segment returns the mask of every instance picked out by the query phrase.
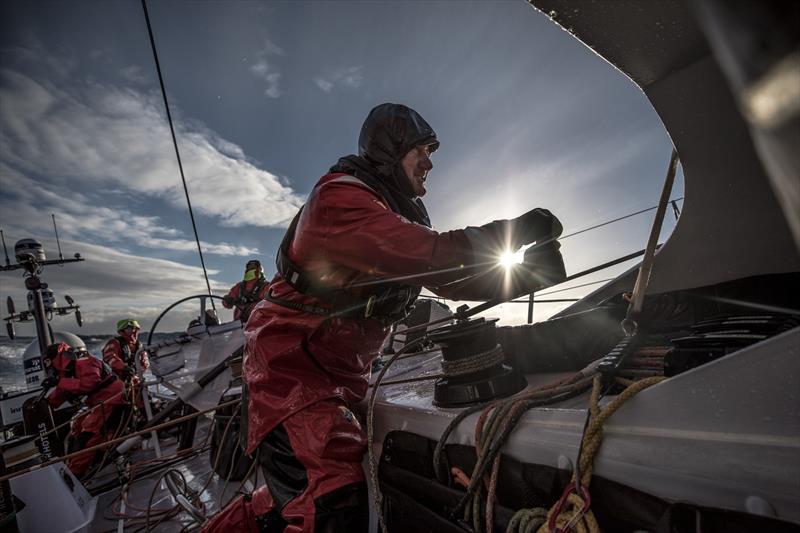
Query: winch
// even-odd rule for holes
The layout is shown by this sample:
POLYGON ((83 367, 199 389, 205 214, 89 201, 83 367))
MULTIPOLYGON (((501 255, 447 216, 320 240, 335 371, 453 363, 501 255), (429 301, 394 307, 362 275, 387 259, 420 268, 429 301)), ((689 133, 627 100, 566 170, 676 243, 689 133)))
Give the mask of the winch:
POLYGON ((506 364, 502 348, 497 339, 495 323, 499 320, 479 318, 460 321, 453 325, 442 328, 429 335, 430 340, 439 345, 442 351, 442 369, 445 376, 435 383, 434 404, 440 407, 455 407, 511 395, 523 389, 527 383, 524 377, 514 369, 506 364))

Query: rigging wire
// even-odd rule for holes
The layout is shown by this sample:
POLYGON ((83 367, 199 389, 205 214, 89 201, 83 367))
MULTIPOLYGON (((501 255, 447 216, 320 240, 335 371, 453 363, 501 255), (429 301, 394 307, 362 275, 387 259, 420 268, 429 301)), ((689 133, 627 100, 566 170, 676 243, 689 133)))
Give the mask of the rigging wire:
MULTIPOLYGON (((609 224, 629 218, 646 212, 654 210, 659 208, 659 205, 640 210, 614 219, 580 230, 574 232, 566 235, 561 236, 558 240, 560 241, 573 236, 595 229, 605 226, 609 224)), ((683 200, 685 197, 679 197, 669 201, 674 203, 683 200)), ((678 217, 680 211, 676 211, 675 216, 678 217)), ((674 208, 677 210, 677 207, 674 208)))
MULTIPOLYGON (((205 280, 207 286, 208 294, 212 295, 211 289, 205 264, 192 207, 178 146, 171 114, 157 52, 146 3, 146 0, 141 0, 156 68, 158 76, 174 147, 189 211, 191 221, 205 280)), ((216 312, 214 301, 211 299, 212 308, 216 312)))
MULTIPOLYGON (((559 237, 559 241, 626 219, 647 212, 658 209, 658 205, 624 215, 559 237)), ((613 261, 568 277, 562 283, 614 265, 636 257, 643 254, 644 250, 633 253, 613 261)), ((615 279, 616 278, 609 278, 604 280, 600 280, 584 284, 543 293, 538 296, 542 296, 572 289, 615 279)), ((673 205, 674 214, 677 220, 680 213, 678 208, 676 202, 681 201, 685 198, 681 196, 668 201, 673 205)), ((446 300, 448 299, 434 295, 422 294, 423 297, 440 300, 446 300)), ((402 278, 394 278, 388 281, 393 281, 402 278)), ((445 270, 435 272, 444 272, 445 270)), ((526 300, 518 300, 521 302, 526 300)))
POLYGON ((593 285, 610 281, 612 281, 617 278, 606 278, 594 281, 568 287, 551 291, 536 294, 539 296, 546 296, 552 294, 563 292, 587 286, 593 285))
MULTIPOLYGON (((537 293, 537 296, 544 296, 567 291, 583 287, 611 281, 617 278, 605 278, 603 279, 594 281, 546 292, 541 293, 537 293)), ((447 300, 447 298, 431 294, 423 293, 419 296, 426 298, 437 300, 447 300)), ((506 303, 528 303, 528 300, 512 300, 506 303)))

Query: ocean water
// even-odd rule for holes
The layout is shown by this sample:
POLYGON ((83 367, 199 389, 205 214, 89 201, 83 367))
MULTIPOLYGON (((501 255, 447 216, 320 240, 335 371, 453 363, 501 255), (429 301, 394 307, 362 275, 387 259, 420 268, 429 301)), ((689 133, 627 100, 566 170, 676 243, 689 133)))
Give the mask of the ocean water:
MULTIPOLYGON (((2 392, 8 392, 26 389, 23 365, 23 355, 26 348, 36 338, 28 337, 18 337, 12 340, 4 336, 0 341, 0 388, 2 392)), ((91 354, 100 357, 103 346, 112 337, 106 336, 79 335, 86 345, 91 354)), ((175 337, 179 333, 155 333, 154 342, 175 337)), ((143 341, 147 338, 146 334, 140 334, 140 340, 143 341)))

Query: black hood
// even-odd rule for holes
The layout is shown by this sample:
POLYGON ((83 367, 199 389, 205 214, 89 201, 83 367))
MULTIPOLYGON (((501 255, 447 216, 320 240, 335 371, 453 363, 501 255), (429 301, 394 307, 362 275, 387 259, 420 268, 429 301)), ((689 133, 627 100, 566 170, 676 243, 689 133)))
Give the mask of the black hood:
POLYGON ((384 103, 372 109, 362 127, 359 139, 359 156, 352 155, 343 157, 331 168, 329 172, 344 172, 355 176, 380 193, 387 199, 392 210, 401 214, 412 221, 430 226, 427 212, 421 200, 416 198, 410 182, 402 169, 401 160, 414 147, 420 145, 429 145, 431 153, 438 148, 439 144, 435 133, 428 123, 414 110, 402 104, 384 103))
POLYGON ((413 147, 420 145, 430 145, 430 152, 435 151, 439 145, 435 133, 428 123, 414 110, 401 104, 384 103, 373 108, 366 119, 362 127, 359 138, 359 155, 376 167, 391 166, 396 166, 413 147))

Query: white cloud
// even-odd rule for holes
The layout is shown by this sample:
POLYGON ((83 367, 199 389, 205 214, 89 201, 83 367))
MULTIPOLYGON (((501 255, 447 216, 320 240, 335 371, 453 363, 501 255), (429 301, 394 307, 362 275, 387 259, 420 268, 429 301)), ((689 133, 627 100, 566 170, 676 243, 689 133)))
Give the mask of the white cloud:
POLYGON ((252 74, 266 82, 267 85, 263 92, 265 96, 272 98, 276 98, 280 97, 282 93, 279 85, 282 75, 279 68, 273 62, 267 59, 271 56, 284 56, 284 51, 267 38, 262 49, 255 53, 255 60, 249 68, 252 74))
POLYGON ((324 73, 313 78, 314 83, 324 92, 330 92, 337 87, 342 87, 352 89, 358 89, 363 83, 364 79, 362 66, 354 66, 328 70, 324 73))
MULTIPOLYGON (((0 73, 0 117, 3 125, 0 152, 9 165, 37 178, 73 190, 87 187, 120 188, 163 199, 181 209, 185 208, 185 199, 160 95, 98 82, 77 80, 67 75, 48 78, 4 68, 0 73)), ((203 126, 178 120, 176 130, 193 207, 200 213, 218 218, 222 225, 235 227, 247 225, 274 227, 286 226, 304 200, 275 175, 258 167, 245 157, 240 147, 223 139, 203 126)), ((36 57, 31 51, 25 51, 28 57, 36 57)), ((40 63, 46 63, 52 60, 46 56, 40 63)))
MULTIPOLYGON (((61 235, 66 238, 79 238, 100 241, 129 243, 148 248, 182 251, 196 251, 195 240, 180 238, 184 235, 179 230, 162 225, 158 217, 139 215, 121 206, 99 206, 84 195, 66 188, 35 181, 0 162, 0 179, 5 192, 0 198, 0 210, 7 215, 3 220, 6 232, 21 234, 48 234, 52 228, 48 213, 56 213, 61 235)), ((212 243, 201 241, 203 252, 220 255, 248 256, 259 254, 258 249, 226 243, 212 243)))
POLYGON ((314 78, 313 80, 318 87, 325 92, 330 92, 334 87, 334 83, 322 78, 314 78))
POLYGON ((131 65, 120 69, 120 74, 126 79, 136 84, 144 84, 150 81, 148 76, 144 74, 140 66, 136 65, 131 65))

